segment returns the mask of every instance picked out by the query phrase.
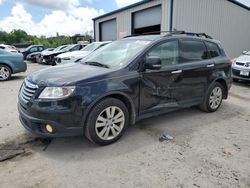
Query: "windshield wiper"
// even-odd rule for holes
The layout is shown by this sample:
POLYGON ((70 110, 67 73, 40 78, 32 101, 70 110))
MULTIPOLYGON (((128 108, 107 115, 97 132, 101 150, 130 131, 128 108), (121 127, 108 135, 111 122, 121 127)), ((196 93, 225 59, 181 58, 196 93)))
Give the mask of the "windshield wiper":
POLYGON ((86 61, 88 62, 84 62, 85 64, 90 65, 102 67, 107 68, 109 68, 109 66, 98 62, 90 61, 86 61))

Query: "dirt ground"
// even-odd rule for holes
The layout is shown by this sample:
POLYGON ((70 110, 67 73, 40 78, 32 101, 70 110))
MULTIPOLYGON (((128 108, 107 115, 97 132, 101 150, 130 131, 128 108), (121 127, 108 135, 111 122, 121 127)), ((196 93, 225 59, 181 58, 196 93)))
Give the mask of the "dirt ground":
POLYGON ((4 155, 8 152, 14 152, 12 158, 0 161, 0 188, 26 188, 37 187, 48 188, 65 187, 70 188, 85 187, 102 188, 119 187, 123 188, 132 187, 172 188, 181 187, 206 187, 210 188, 223 187, 250 187, 250 84, 244 83, 234 83, 228 100, 224 101, 220 109, 215 113, 207 114, 195 108, 182 110, 142 121, 129 128, 123 138, 115 144, 104 147, 95 146, 84 138, 79 137, 54 139, 51 143, 43 143, 30 136, 21 125, 18 119, 17 102, 18 90, 25 76, 31 72, 46 67, 38 64, 28 64, 28 72, 14 76, 12 80, 0 83, 0 155, 4 155), (159 138, 165 131, 175 138, 171 141, 159 142, 159 138))

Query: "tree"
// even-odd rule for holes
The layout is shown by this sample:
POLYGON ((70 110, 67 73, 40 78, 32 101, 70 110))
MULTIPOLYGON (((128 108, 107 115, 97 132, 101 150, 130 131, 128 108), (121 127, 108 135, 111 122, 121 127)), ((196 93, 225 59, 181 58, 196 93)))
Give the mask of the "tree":
MULTIPOLYGON (((48 48, 51 47, 57 47, 61 45, 72 44, 72 38, 68 36, 60 36, 58 32, 56 37, 53 37, 47 38, 44 36, 38 37, 36 36, 28 35, 25 31, 21 30, 14 30, 9 33, 8 33, 4 31, 0 31, 0 43, 9 44, 25 43, 38 44, 43 45, 48 48)), ((93 37, 87 31, 79 40, 83 40, 87 41, 91 39, 93 37)))

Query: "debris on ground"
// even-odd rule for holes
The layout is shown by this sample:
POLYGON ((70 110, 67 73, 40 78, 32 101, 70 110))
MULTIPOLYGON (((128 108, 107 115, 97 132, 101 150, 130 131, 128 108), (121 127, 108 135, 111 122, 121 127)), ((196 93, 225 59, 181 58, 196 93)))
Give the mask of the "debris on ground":
POLYGON ((160 142, 171 140, 175 139, 167 133, 164 133, 159 139, 160 142))
POLYGON ((237 144, 233 144, 233 146, 237 148, 238 150, 242 150, 241 149, 237 144))
POLYGON ((222 153, 223 151, 223 154, 230 156, 228 155, 232 155, 231 151, 228 149, 223 149, 222 153))
POLYGON ((18 156, 19 155, 26 153, 24 152, 26 151, 22 148, 18 146, 12 145, 4 145, 2 148, 0 145, 0 162, 1 162, 12 159, 18 156))
POLYGON ((18 156, 22 156, 22 157, 31 155, 32 153, 32 147, 37 146, 43 146, 45 147, 41 150, 45 151, 47 149, 51 142, 51 139, 35 138, 31 139, 28 139, 19 143, 18 143, 15 141, 6 142, 5 144, 0 144, 0 162, 4 162, 5 161, 10 160, 18 156))

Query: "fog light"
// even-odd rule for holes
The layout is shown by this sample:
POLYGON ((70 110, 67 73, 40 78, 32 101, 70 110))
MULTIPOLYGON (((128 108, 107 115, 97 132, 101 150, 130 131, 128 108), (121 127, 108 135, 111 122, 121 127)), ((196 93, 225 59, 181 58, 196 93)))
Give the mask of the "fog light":
POLYGON ((47 124, 46 126, 46 130, 50 133, 53 133, 53 129, 51 125, 47 124))

